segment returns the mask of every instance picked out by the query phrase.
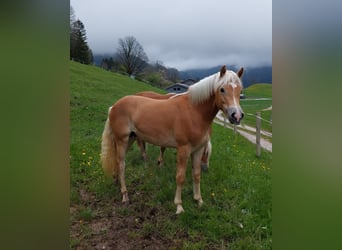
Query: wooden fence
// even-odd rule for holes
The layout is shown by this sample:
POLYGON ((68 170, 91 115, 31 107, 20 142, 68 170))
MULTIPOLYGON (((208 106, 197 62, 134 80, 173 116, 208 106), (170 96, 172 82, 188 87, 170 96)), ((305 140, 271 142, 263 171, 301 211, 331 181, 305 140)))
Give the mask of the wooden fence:
MULTIPOLYGON (((256 156, 259 157, 260 157, 261 153, 261 120, 262 120, 271 124, 272 124, 272 117, 270 121, 268 121, 266 120, 261 117, 261 112, 256 112, 255 116, 254 114, 246 113, 245 115, 256 117, 256 131, 255 129, 256 135, 255 143, 256 145, 256 156)), ((227 119, 225 115, 223 115, 224 119, 224 127, 227 127, 227 119)), ((234 132, 236 135, 237 131, 237 126, 235 125, 233 125, 234 132)), ((263 133, 265 133, 264 131, 263 133)))

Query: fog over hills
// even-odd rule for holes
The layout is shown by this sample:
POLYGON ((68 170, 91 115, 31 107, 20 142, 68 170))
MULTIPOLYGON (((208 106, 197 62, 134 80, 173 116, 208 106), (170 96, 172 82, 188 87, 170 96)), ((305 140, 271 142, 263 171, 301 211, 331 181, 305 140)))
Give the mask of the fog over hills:
MULTIPOLYGON (((245 67, 244 69, 244 73, 242 79, 242 80, 244 87, 247 87, 253 84, 258 83, 272 83, 272 66, 264 66, 260 67, 245 67)), ((221 64, 220 66, 210 67, 212 68, 200 69, 195 69, 183 71, 180 71, 179 74, 180 79, 189 79, 199 80, 205 77, 215 73, 219 71, 221 67, 221 64)), ((239 68, 235 66, 231 66, 227 65, 227 68, 230 70, 237 71, 239 68)))
MULTIPOLYGON (((253 84, 258 83, 272 83, 272 66, 248 67, 244 67, 244 73, 242 79, 244 87, 247 87, 253 84)), ((179 71, 179 80, 193 79, 197 81, 205 77, 213 74, 219 71, 222 65, 216 65, 218 66, 199 69, 192 69, 183 71, 179 71)), ((103 58, 108 58, 113 57, 114 59, 114 54, 104 54, 102 55, 94 55, 94 64, 97 66, 101 66, 101 62, 103 58)), ((235 66, 230 65, 226 65, 229 70, 237 71, 240 68, 235 66)))

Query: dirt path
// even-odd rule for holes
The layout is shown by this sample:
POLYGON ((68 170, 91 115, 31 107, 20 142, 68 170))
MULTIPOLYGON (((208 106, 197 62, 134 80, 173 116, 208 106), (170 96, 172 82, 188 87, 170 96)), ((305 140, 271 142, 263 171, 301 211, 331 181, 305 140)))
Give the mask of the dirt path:
MULTIPOLYGON (((240 125, 236 126, 236 131, 243 136, 253 143, 255 144, 256 142, 256 137, 255 132, 256 134, 256 129, 247 125, 240 125)), ((227 121, 225 125, 224 117, 221 111, 217 114, 215 121, 214 119, 215 124, 216 123, 231 129, 234 129, 234 126, 227 121)), ((264 138, 260 138, 260 143, 261 147, 270 152, 272 152, 272 143, 264 138)), ((262 130, 261 133, 264 136, 272 138, 272 133, 265 131, 262 130)))
POLYGON ((273 110, 272 109, 272 104, 271 106, 267 108, 262 110, 263 111, 273 110))

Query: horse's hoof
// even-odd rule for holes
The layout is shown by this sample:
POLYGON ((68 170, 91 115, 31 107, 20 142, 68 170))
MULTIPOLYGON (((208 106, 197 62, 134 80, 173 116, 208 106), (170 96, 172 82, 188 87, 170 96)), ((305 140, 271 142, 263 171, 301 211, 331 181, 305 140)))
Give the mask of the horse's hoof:
POLYGON ((130 204, 129 203, 129 200, 127 192, 124 192, 123 194, 122 203, 126 205, 130 204))
POLYGON ((125 206, 125 207, 129 205, 130 203, 130 201, 128 200, 124 201, 122 201, 123 206, 125 206))
POLYGON ((198 201, 198 206, 201 207, 202 207, 203 203, 203 200, 201 199, 199 200, 198 201))
POLYGON ((113 176, 113 184, 115 185, 119 184, 119 180, 117 176, 113 176))
POLYGON ((207 164, 203 164, 202 162, 201 167, 201 169, 205 172, 209 171, 208 170, 208 165, 207 164))
POLYGON ((176 213, 177 215, 185 212, 182 206, 183 205, 177 205, 177 209, 176 213))

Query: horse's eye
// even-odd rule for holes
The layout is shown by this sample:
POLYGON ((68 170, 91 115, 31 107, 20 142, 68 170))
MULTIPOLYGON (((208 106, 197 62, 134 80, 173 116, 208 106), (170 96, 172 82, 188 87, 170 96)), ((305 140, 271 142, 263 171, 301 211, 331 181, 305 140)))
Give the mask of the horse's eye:
POLYGON ((225 92, 224 88, 220 88, 220 92, 223 93, 225 92))

